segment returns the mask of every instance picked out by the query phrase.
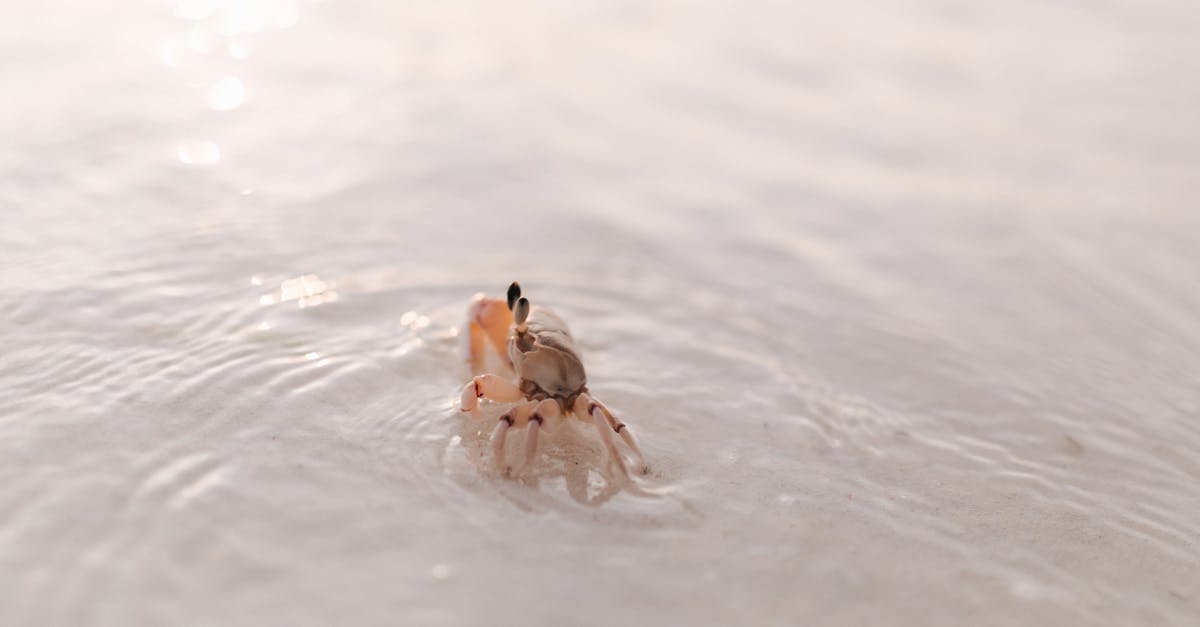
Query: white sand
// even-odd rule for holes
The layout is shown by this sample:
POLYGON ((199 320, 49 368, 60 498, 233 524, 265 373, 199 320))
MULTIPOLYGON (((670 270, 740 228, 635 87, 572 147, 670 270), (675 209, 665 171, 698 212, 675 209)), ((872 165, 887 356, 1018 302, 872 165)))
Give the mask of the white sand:
POLYGON ((1200 624, 1200 123, 1200 6, 1192 2, 1002 3, 579 2, 262 2, 5 3, 0 15, 0 495, 0 625, 1070 625, 1200 624), (462 379, 453 332, 475 290, 498 292, 514 277, 570 322, 584 350, 593 390, 636 428, 654 468, 639 494, 602 477, 596 435, 584 427, 550 438, 528 481, 501 480, 486 462, 486 424, 462 420, 453 407, 462 379))

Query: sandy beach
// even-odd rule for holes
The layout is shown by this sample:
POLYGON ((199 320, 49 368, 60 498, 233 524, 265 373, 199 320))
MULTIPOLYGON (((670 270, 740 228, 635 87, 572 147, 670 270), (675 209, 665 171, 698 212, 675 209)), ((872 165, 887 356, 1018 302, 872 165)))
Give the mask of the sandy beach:
POLYGON ((109 4, 57 0, 0 7, 0 422, 0 625, 922 625, 1200 625, 1200 44, 1200 4, 1180 2, 1043 3, 881 2, 470 2, 123 0, 109 4), (637 433, 651 469, 630 483, 608 472, 597 431, 579 421, 546 436, 527 474, 507 479, 493 466, 489 438, 502 406, 471 419, 457 410, 464 382, 460 329, 473 294, 500 295, 512 280, 571 325, 593 391, 637 433))

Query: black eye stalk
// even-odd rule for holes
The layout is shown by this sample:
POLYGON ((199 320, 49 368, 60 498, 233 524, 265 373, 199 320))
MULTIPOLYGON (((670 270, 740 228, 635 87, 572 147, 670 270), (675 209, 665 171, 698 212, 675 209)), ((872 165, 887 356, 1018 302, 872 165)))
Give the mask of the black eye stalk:
POLYGON ((509 308, 513 313, 516 326, 518 332, 524 334, 526 331, 526 323, 530 310, 530 303, 528 299, 521 296, 521 289, 518 282, 514 281, 509 287, 507 291, 507 303, 509 308))
POLYGON ((507 304, 510 311, 513 309, 518 299, 521 295, 521 289, 518 282, 514 281, 508 288, 507 293, 507 304))
POLYGON ((518 332, 525 333, 526 329, 526 321, 530 312, 530 303, 527 298, 521 297, 517 302, 514 309, 514 320, 517 326, 518 332))

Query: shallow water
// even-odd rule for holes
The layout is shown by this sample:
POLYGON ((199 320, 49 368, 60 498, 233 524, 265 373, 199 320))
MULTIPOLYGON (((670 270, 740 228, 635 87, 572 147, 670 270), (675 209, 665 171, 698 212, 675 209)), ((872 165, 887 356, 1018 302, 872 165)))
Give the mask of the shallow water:
POLYGON ((1186 2, 1012 3, 991 7, 946 3, 400 3, 184 2, 52 2, 0 7, 0 259, 0 625, 317 624, 1196 624, 1200 619, 1200 243, 1199 6, 1186 2), (513 279, 568 320, 583 349, 592 389, 635 428, 653 468, 635 487, 605 478, 594 431, 568 428, 554 435, 525 480, 500 479, 486 459, 488 423, 461 418, 454 406, 464 378, 455 334, 472 293, 498 293, 513 279))

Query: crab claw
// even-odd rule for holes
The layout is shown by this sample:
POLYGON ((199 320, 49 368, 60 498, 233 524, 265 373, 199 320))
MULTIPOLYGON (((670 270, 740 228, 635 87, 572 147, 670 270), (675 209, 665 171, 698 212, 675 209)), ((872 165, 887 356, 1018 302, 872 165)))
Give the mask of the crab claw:
POLYGON ((478 374, 484 372, 488 344, 497 353, 506 365, 510 365, 507 353, 507 335, 513 322, 512 313, 501 299, 488 298, 479 293, 471 304, 468 310, 468 318, 463 333, 465 337, 463 345, 464 357, 472 374, 478 374))

